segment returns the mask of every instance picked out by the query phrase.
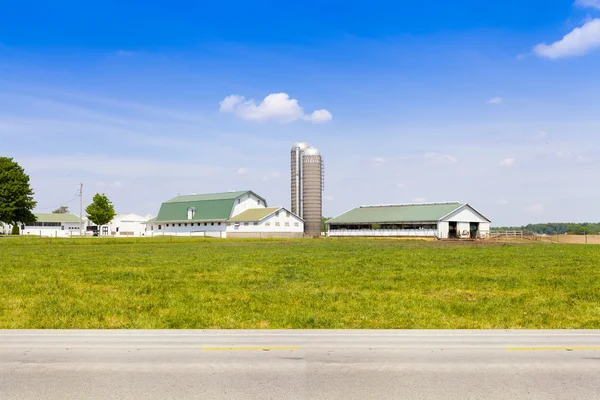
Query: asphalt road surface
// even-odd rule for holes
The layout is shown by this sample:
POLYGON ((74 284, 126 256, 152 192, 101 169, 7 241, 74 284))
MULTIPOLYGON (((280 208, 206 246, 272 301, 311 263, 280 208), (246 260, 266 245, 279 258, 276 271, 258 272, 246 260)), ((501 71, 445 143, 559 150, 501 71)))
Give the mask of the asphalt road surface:
POLYGON ((431 399, 600 399, 600 331, 288 331, 0 331, 0 400, 29 399, 145 399, 431 399))

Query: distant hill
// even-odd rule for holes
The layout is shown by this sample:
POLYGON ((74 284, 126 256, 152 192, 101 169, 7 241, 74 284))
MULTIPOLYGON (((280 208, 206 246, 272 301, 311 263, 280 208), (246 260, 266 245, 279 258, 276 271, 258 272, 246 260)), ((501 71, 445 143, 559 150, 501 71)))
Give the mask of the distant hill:
POLYGON ((493 227, 492 230, 500 231, 509 230, 521 230, 525 233, 534 234, 549 234, 547 235, 565 234, 582 235, 587 234, 589 235, 600 234, 600 223, 547 223, 543 224, 531 224, 519 227, 493 227))

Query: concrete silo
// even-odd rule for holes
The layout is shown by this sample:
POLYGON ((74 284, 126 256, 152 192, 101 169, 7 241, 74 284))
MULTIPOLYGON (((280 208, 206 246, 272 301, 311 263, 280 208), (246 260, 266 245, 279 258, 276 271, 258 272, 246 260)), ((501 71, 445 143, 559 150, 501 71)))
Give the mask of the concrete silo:
POLYGON ((318 149, 309 146, 305 143, 297 143, 292 147, 291 158, 291 169, 292 177, 291 182, 292 212, 304 219, 304 228, 305 234, 312 236, 320 236, 321 232, 322 206, 323 178, 323 162, 322 157, 318 149))

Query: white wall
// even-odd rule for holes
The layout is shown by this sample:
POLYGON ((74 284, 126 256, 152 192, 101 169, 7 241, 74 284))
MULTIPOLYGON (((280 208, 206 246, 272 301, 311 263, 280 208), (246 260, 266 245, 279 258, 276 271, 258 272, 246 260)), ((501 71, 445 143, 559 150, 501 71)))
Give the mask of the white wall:
POLYGON ((437 237, 441 239, 447 239, 449 236, 449 223, 445 221, 440 221, 439 223, 438 221, 437 237))
POLYGON ((425 229, 421 230, 415 229, 398 230, 380 229, 349 230, 340 229, 342 230, 328 230, 328 236, 353 236, 376 237, 436 237, 438 231, 434 229, 425 229))
POLYGON ((256 196, 250 193, 241 196, 235 200, 233 209, 231 217, 239 214, 249 209, 262 208, 266 208, 265 201, 260 199, 256 196))
POLYGON ((449 222, 447 221, 458 222, 472 222, 489 223, 486 219, 481 217, 478 213, 474 212, 469 206, 465 205, 449 215, 443 218, 442 221, 449 222))
POLYGON ((80 223, 63 223, 61 227, 37 227, 39 226, 31 227, 25 226, 25 229, 21 229, 21 235, 37 236, 48 237, 61 237, 80 236, 80 223))
POLYGON ((223 233, 222 237, 225 237, 226 226, 226 222, 215 222, 213 223, 209 222, 204 225, 206 223, 190 222, 187 223, 184 222, 180 223, 152 223, 147 225, 146 236, 168 235, 181 236, 205 236, 204 232, 211 234, 214 236, 219 236, 219 233, 223 233))
POLYGON ((109 228, 109 234, 113 234, 117 236, 132 236, 137 237, 146 235, 146 221, 153 217, 141 216, 136 214, 128 213, 126 214, 119 214, 107 225, 109 228))
POLYGON ((281 232, 304 233, 304 225, 302 220, 287 210, 282 208, 279 212, 278 216, 274 213, 256 224, 255 226, 253 222, 228 222, 227 232, 241 232, 245 233, 252 232, 259 232, 263 233, 270 232, 281 232))

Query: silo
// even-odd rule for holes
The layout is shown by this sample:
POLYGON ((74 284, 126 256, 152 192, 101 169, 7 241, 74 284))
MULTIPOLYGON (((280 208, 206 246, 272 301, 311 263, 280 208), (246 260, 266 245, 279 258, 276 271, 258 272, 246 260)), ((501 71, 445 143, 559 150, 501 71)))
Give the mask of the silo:
POLYGON ((303 217, 302 202, 302 197, 303 189, 302 191, 303 179, 302 169, 303 159, 303 153, 309 146, 307 143, 299 142, 294 144, 291 150, 291 212, 302 218, 303 217))
POLYGON ((313 147, 309 147, 303 151, 301 169, 302 193, 301 206, 302 214, 301 216, 304 220, 304 228, 305 234, 312 236, 321 236, 322 212, 323 171, 322 157, 319 150, 313 147))

